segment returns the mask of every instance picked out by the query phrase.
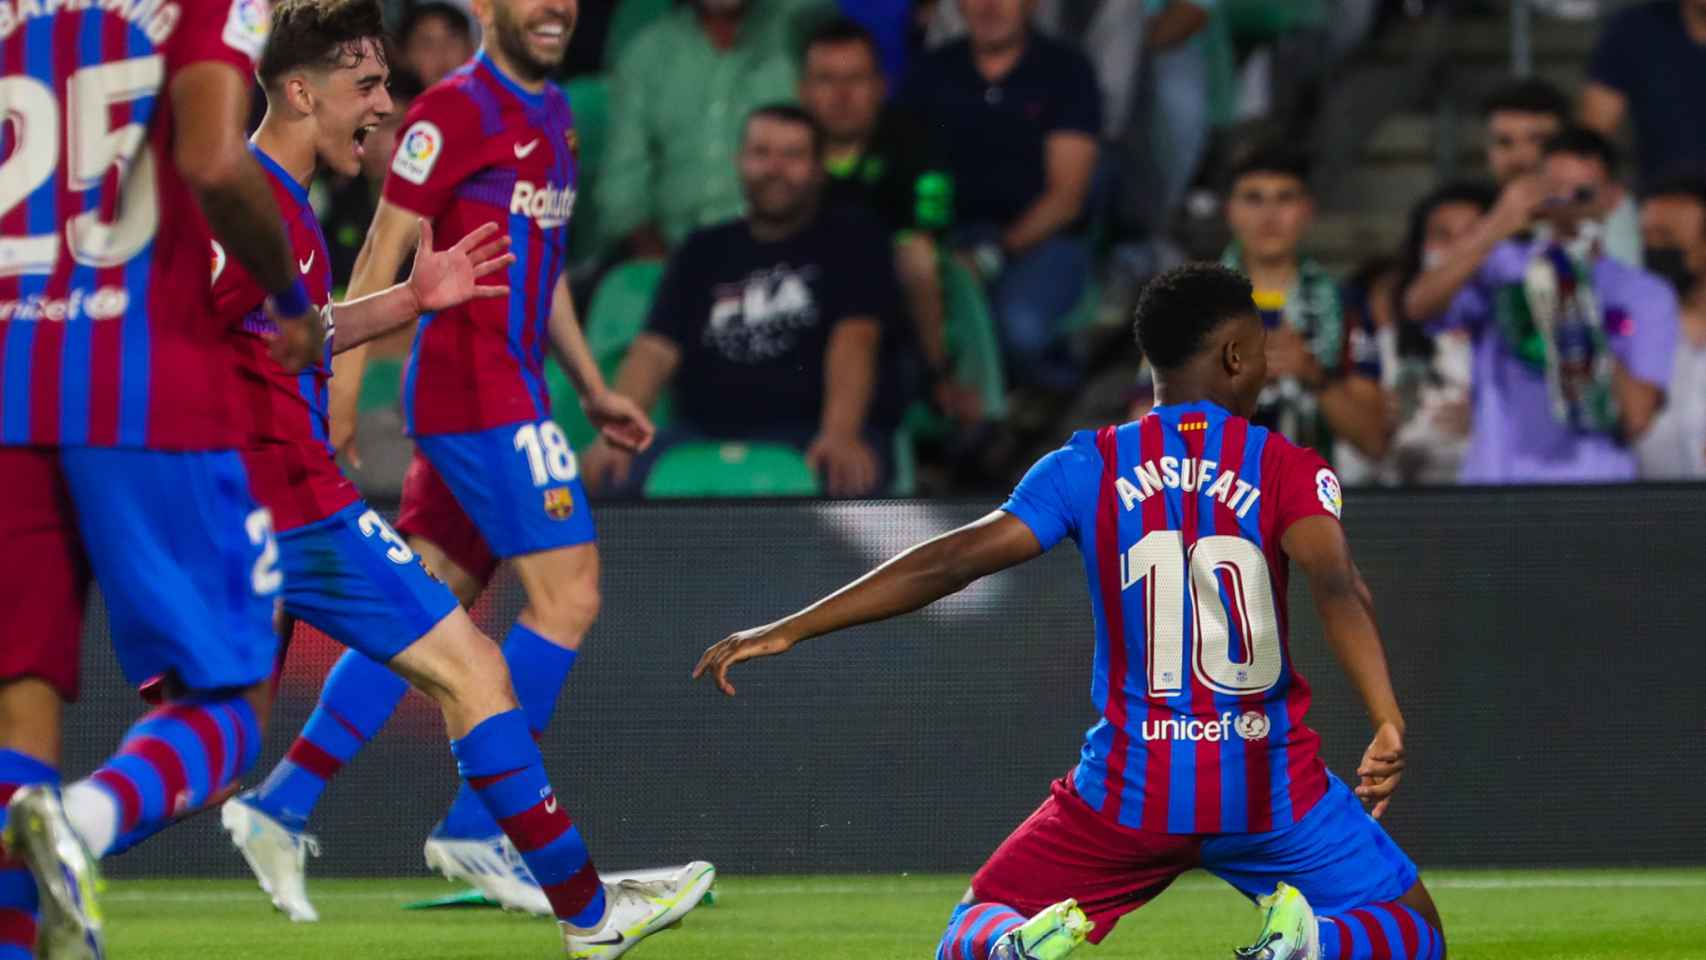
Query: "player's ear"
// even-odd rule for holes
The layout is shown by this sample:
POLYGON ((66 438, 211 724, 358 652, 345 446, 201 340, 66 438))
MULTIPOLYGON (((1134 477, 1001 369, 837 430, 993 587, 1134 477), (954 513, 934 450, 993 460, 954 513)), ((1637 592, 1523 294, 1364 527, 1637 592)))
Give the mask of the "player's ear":
POLYGON ((298 112, 304 115, 313 114, 315 98, 312 86, 307 76, 301 73, 293 73, 281 79, 280 83, 284 96, 285 102, 298 112))
POLYGON ((1240 344, 1240 338, 1236 336, 1226 336, 1221 345, 1220 356, 1223 369, 1229 378, 1236 378, 1243 370, 1246 365, 1246 359, 1240 344))

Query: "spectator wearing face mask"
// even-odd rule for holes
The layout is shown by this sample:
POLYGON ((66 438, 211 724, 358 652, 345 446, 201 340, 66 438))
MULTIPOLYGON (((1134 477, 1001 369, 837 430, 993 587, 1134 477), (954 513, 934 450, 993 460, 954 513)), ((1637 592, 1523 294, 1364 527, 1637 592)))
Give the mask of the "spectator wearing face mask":
POLYGON ((1642 479, 1654 480, 1706 479, 1706 175, 1659 180, 1646 193, 1641 212, 1648 269, 1670 282, 1680 300, 1680 333, 1667 401, 1653 425, 1636 446, 1642 479))
POLYGON ((1606 256, 1600 245, 1602 200, 1619 164, 1614 146, 1587 129, 1569 129, 1548 143, 1542 167, 1545 192, 1531 236, 1500 242, 1456 294, 1441 326, 1467 332, 1474 340, 1472 439, 1460 479, 1471 484, 1628 482, 1638 477, 1633 445, 1648 431, 1664 402, 1672 370, 1677 334, 1677 301, 1669 283, 1606 256))

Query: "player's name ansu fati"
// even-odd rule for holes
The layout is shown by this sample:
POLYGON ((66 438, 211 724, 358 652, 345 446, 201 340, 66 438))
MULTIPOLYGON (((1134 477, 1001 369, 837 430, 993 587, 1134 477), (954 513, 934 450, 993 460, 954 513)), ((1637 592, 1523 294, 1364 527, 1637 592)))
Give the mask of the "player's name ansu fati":
POLYGON ((1232 510, 1242 520, 1261 495, 1260 489, 1238 478, 1236 470, 1219 471, 1217 461, 1202 459, 1164 456, 1157 459, 1148 460, 1133 468, 1137 483, 1124 476, 1116 477, 1115 486, 1124 508, 1129 511, 1164 489, 1174 489, 1189 493, 1205 490, 1206 495, 1232 510))
POLYGON ((18 28, 31 19, 50 17, 57 14, 101 10, 113 13, 139 28, 157 48, 161 46, 174 30, 182 17, 179 5, 171 0, 0 0, 0 40, 5 40, 18 28))

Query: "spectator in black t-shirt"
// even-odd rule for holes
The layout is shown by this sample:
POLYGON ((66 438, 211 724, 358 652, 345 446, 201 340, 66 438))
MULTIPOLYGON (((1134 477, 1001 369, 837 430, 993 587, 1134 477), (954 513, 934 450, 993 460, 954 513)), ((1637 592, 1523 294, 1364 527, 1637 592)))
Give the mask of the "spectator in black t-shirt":
POLYGON ((896 268, 932 383, 932 397, 942 411, 970 422, 980 418, 979 394, 954 383, 945 328, 945 310, 938 255, 938 238, 952 220, 952 191, 945 151, 930 129, 895 107, 883 107, 887 92, 873 36, 852 19, 834 18, 813 31, 804 49, 799 100, 824 131, 827 181, 823 199, 827 207, 850 206, 873 214, 893 234, 896 268))
POLYGON ((582 472, 589 489, 618 493, 636 493, 655 458, 673 444, 699 439, 786 443, 800 447, 832 496, 867 496, 882 488, 888 472, 887 450, 900 409, 882 348, 902 309, 889 238, 880 225, 857 211, 821 209, 823 140, 813 120, 796 106, 774 106, 757 109, 748 121, 737 163, 749 216, 696 231, 672 255, 645 329, 632 344, 618 372, 615 389, 650 408, 668 385, 674 389, 676 419, 638 460, 598 442, 583 457, 582 472))
POLYGON ((1063 346, 1058 326, 1082 296, 1090 272, 1090 253, 1081 232, 1097 156, 1101 97, 1090 63, 1080 54, 1032 30, 1026 19, 1031 0, 957 0, 967 23, 968 37, 945 45, 922 59, 906 86, 902 101, 931 123, 948 144, 955 197, 955 243, 986 283, 1011 365, 1019 381, 1056 392, 1077 387, 1081 373, 1063 346))
POLYGON ((1706 0, 1661 0, 1627 8, 1610 18, 1597 43, 1588 70, 1589 79, 1580 104, 1581 123, 1613 139, 1626 114, 1634 121, 1640 182, 1649 186, 1656 178, 1706 169, 1706 0))

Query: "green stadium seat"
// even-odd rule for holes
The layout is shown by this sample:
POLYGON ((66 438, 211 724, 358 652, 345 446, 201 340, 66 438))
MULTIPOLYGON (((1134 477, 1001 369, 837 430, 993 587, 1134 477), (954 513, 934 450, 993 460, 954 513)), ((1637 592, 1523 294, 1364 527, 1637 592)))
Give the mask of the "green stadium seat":
POLYGON ((671 449, 661 456, 650 472, 643 491, 648 498, 737 497, 809 497, 819 495, 820 489, 818 478, 807 464, 801 451, 785 445, 705 442, 682 444, 671 449))
POLYGON ((372 357, 367 360, 363 373, 358 401, 358 412, 397 408, 401 402, 402 378, 405 360, 399 357, 372 357))
POLYGON ((591 351, 601 370, 612 371, 619 365, 630 343, 644 329, 650 307, 664 269, 662 261, 636 260, 620 264, 606 275, 592 297, 586 316, 586 333, 591 351))

